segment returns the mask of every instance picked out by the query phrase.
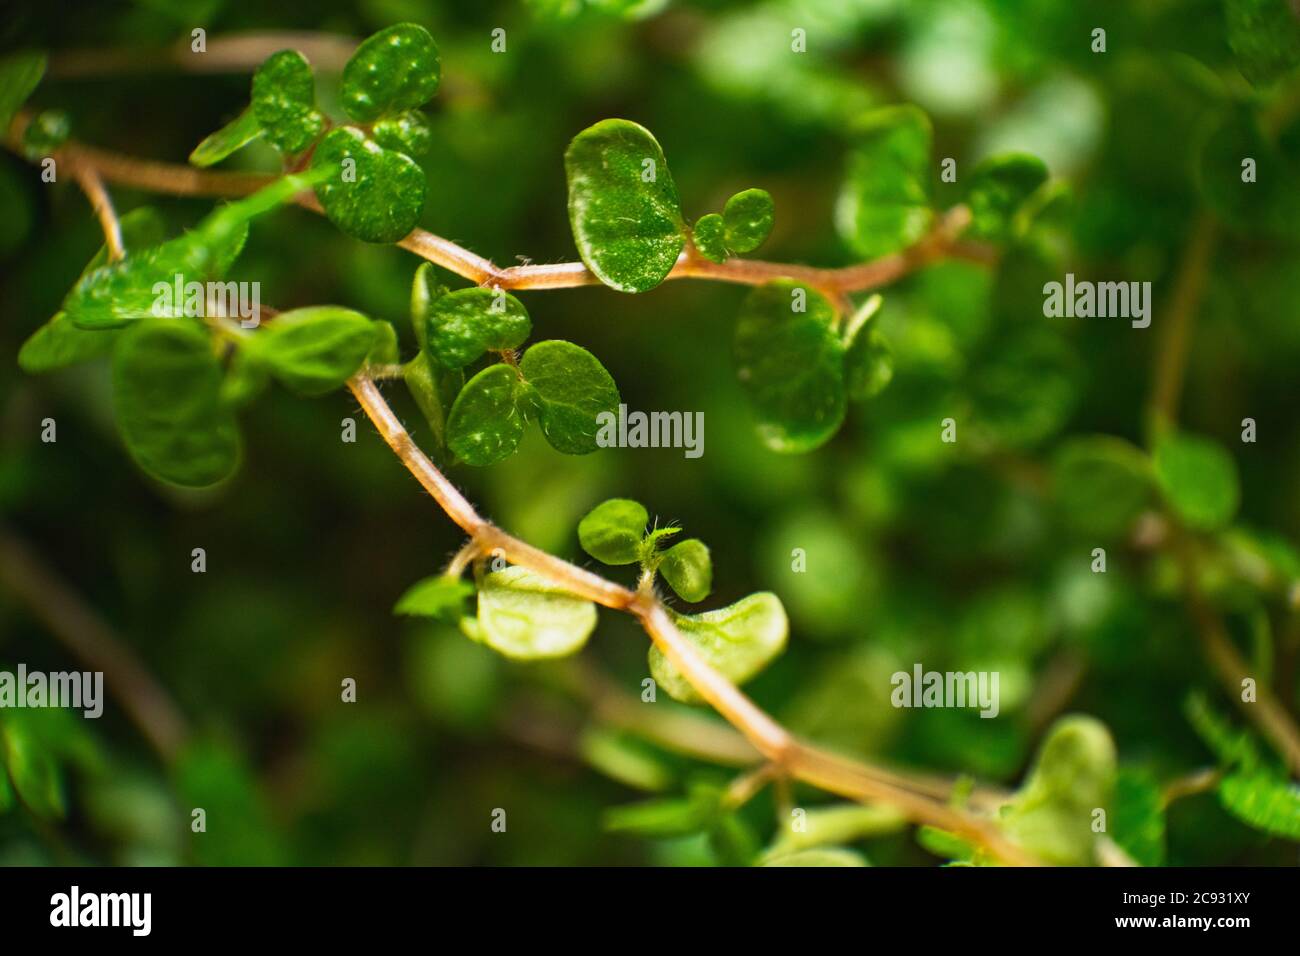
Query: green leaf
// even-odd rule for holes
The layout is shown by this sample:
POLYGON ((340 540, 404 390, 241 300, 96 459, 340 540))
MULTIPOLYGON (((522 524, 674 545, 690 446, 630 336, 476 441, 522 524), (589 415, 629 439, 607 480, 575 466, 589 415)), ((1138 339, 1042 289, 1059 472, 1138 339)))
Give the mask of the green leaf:
POLYGON ((770 194, 762 189, 751 188, 735 194, 728 199, 724 207, 723 218, 725 226, 725 243, 728 248, 738 253, 748 253, 762 245, 770 234, 774 223, 774 203, 770 194))
POLYGON ((402 23, 378 31, 360 44, 345 66, 342 74, 341 103, 346 114, 358 122, 369 123, 384 116, 415 109, 429 101, 437 93, 441 75, 439 51, 433 38, 425 28, 413 23, 402 23))
POLYGON ((1300 196, 1292 186, 1300 172, 1293 150, 1280 143, 1267 131, 1268 118, 1243 105, 1233 104, 1210 120, 1201 139, 1196 172, 1201 194, 1206 205, 1236 231, 1253 237, 1261 234, 1293 238, 1300 234, 1300 196), (1243 161, 1247 158, 1253 161, 1254 175, 1248 182, 1243 180, 1243 161))
POLYGON ((348 235, 367 242, 392 243, 404 238, 415 226, 423 209, 426 187, 425 175, 418 165, 405 154, 383 148, 352 126, 332 130, 323 137, 313 153, 311 168, 325 170, 329 173, 315 190, 330 220, 348 235))
POLYGON ((392 323, 381 320, 373 321, 374 329, 374 341, 364 363, 368 366, 397 365, 400 361, 400 350, 397 332, 392 323))
MULTIPOLYGON (((694 615, 684 615, 668 612, 677 627, 708 663, 737 685, 743 684, 757 674, 784 649, 788 634, 788 619, 779 598, 767 591, 746 597, 727 607, 694 615)), ((651 647, 649 654, 650 671, 657 684, 675 699, 688 703, 702 703, 703 699, 657 647, 651 647)))
POLYGON ((1226 526, 1235 514, 1239 503, 1239 488, 1235 462, 1223 448, 1211 440, 1184 433, 1170 433, 1158 440, 1154 455, 1154 462, 1157 481, 1166 499, 1182 521, 1192 528, 1200 530, 1215 530, 1226 526))
POLYGON ((694 603, 702 600, 710 594, 712 583, 712 568, 709 550, 700 539, 687 539, 676 544, 663 554, 659 569, 665 580, 682 599, 694 603))
POLYGON ((759 419, 759 434, 767 446, 778 452, 805 452, 817 447, 834 435, 845 415, 844 348, 834 330, 835 313, 830 303, 815 289, 787 280, 775 280, 753 290, 743 303, 736 331, 734 349, 740 382, 754 405, 759 419))
POLYGON ((840 847, 821 847, 812 849, 801 850, 779 856, 769 857, 761 864, 765 867, 865 867, 869 865, 862 855, 854 851, 840 847))
POLYGON ((569 342, 550 340, 536 343, 524 354, 519 367, 537 405, 540 424, 547 441, 556 449, 566 454, 586 454, 597 450, 598 418, 603 412, 616 416, 620 398, 615 382, 603 366, 590 352, 569 342))
POLYGON ((1254 85, 1269 84, 1300 64, 1300 11, 1288 0, 1230 0, 1224 4, 1227 23, 1227 39, 1243 75, 1254 85))
POLYGON ((684 836, 699 832, 710 826, 719 812, 721 793, 715 788, 704 785, 694 785, 685 798, 655 799, 609 808, 603 814, 603 827, 607 832, 633 834, 645 837, 663 837, 684 836))
POLYGON ((644 506, 632 499, 610 499, 592 509, 578 524, 578 537, 582 548, 593 557, 609 565, 624 565, 637 562, 641 557, 642 543, 650 516, 644 506))
POLYGON ((849 399, 856 401, 864 401, 875 396, 885 389, 893 378, 894 368, 893 351, 879 329, 870 328, 861 330, 852 340, 844 356, 844 371, 846 392, 849 399))
POLYGON ((879 108, 860 118, 851 129, 853 144, 848 160, 847 176, 836 204, 835 216, 838 229, 855 253, 866 258, 881 256, 912 245, 924 236, 933 220, 930 204, 930 156, 932 133, 929 118, 915 106, 905 105, 879 108))
POLYGON ((523 434, 524 418, 518 406, 522 384, 516 371, 503 362, 485 368, 467 382, 452 406, 446 425, 447 447, 460 459, 470 465, 481 466, 497 463, 515 452, 523 434))
POLYGON ((673 783, 673 771, 645 743, 627 733, 603 726, 595 725, 584 730, 579 741, 579 749, 582 757, 590 766, 611 779, 633 788, 653 792, 666 790, 673 783))
POLYGON ((1185 703, 1186 716, 1197 733, 1215 755, 1223 768, 1235 767, 1246 773, 1253 773, 1260 765, 1263 760, 1251 735, 1235 729, 1229 721, 1212 708, 1204 696, 1198 693, 1190 694, 1185 703))
POLYGON ((564 590, 548 579, 524 568, 513 567, 486 575, 478 592, 478 627, 475 633, 485 644, 507 657, 520 660, 546 659, 572 655, 584 645, 595 627, 597 618, 595 605, 564 590))
POLYGON ((786 826, 767 852, 769 858, 776 857, 829 844, 842 844, 898 832, 906 827, 908 821, 897 809, 883 804, 868 805, 844 804, 806 809, 801 830, 786 826))
POLYGON ((435 575, 424 579, 411 586, 400 598, 393 609, 396 614, 429 617, 453 623, 464 617, 464 601, 475 592, 473 586, 460 578, 443 575, 435 575))
POLYGON ((1057 865, 1091 865, 1094 861, 1094 834, 1092 827, 1094 810, 1109 808, 1116 776, 1116 757, 1114 744, 1106 727, 1096 719, 1080 715, 1059 718, 1047 732, 1027 781, 1004 812, 1002 822, 1008 835, 1046 862, 1057 865))
POLYGON ((1234 816, 1254 828, 1273 835, 1300 841, 1300 787, 1265 770, 1233 773, 1221 781, 1218 792, 1222 806, 1234 816))
POLYGON ((420 264, 413 279, 410 301, 410 313, 412 326, 419 348, 424 351, 427 347, 426 336, 428 323, 433 301, 447 293, 447 289, 437 282, 433 264, 427 261, 420 264))
POLYGON ((38 85, 46 69, 46 53, 26 51, 12 54, 0 60, 0 136, 6 134, 15 115, 38 85))
POLYGON ((1165 814, 1160 786, 1149 774, 1124 768, 1117 777, 1111 826, 1116 844, 1135 862, 1143 866, 1164 866, 1166 857, 1165 842, 1165 814))
POLYGON ((208 167, 219 162, 256 139, 263 134, 263 127, 251 105, 223 127, 208 136, 197 145, 188 157, 189 163, 199 167, 208 167))
POLYGON ((36 817, 47 820, 62 819, 67 811, 62 775, 57 760, 27 721, 15 721, 10 717, 0 727, 0 761, 7 769, 17 795, 36 817))
POLYGON ((244 346, 251 358, 265 366, 284 384, 295 391, 308 396, 322 395, 342 385, 365 361, 376 339, 376 324, 364 314, 334 306, 315 306, 281 313, 263 331, 246 339, 244 346))
POLYGON ((413 157, 420 157, 428 154, 432 146, 433 132, 423 114, 416 111, 409 111, 381 120, 375 124, 372 131, 375 139, 381 146, 401 152, 413 157))
POLYGON ((122 334, 115 349, 112 369, 114 410, 118 425, 132 458, 146 472, 161 480, 184 486, 199 487, 216 483, 231 474, 239 462, 240 446, 237 428, 232 412, 220 401, 221 370, 208 335, 191 321, 152 319, 139 322, 122 334))
POLYGON ((1051 468, 1053 494, 1067 523, 1080 532, 1105 538, 1123 536, 1150 502, 1152 486, 1150 464, 1143 452, 1124 440, 1108 436, 1086 436, 1071 439, 1061 446, 1054 457, 1051 468))
POLYGON ((692 234, 692 240, 697 251, 705 258, 716 263, 723 263, 728 257, 725 239, 725 225, 722 215, 712 213, 702 217, 696 222, 692 234))
POLYGON ((310 186, 310 177, 285 176, 247 198, 220 207, 185 235, 152 247, 137 250, 119 262, 105 264, 84 274, 65 298, 62 309, 71 321, 84 328, 112 328, 150 317, 179 317, 185 315, 187 295, 175 296, 174 287, 178 275, 183 284, 221 279, 241 252, 247 236, 249 220, 283 203, 310 186), (163 286, 172 288, 172 294, 164 293, 163 286))
POLYGON ((112 330, 90 330, 82 329, 73 324, 61 311, 38 329, 25 341, 18 354, 18 364, 25 371, 32 374, 50 371, 105 355, 111 350, 115 337, 112 330))
POLYGON ((967 234, 972 238, 999 241, 1013 238, 1015 217, 1025 203, 1048 180, 1048 171, 1043 161, 1031 155, 1020 153, 1010 153, 986 158, 975 167, 968 182, 967 202, 972 214, 972 221, 967 234))
POLYGON ((674 266, 684 246, 686 230, 675 185, 660 146, 649 131, 634 122, 610 118, 588 128, 573 138, 564 156, 569 195, 569 215, 575 241, 582 260, 603 283, 621 292, 645 292, 661 283, 674 266))
POLYGON ((985 360, 972 377, 970 389, 976 427, 992 442, 1018 447, 1031 445, 1055 433, 1066 424, 1079 399, 1081 373, 1080 362, 1068 340, 1057 331, 1030 325, 1012 327, 987 347, 985 360))
POLYGON ((33 118, 24 130, 22 144, 24 153, 30 158, 36 159, 50 155, 64 144, 70 135, 71 123, 67 113, 61 110, 44 110, 33 118))
POLYGON ((263 62, 254 75, 251 95, 252 109, 268 140, 284 153, 294 154, 306 149, 320 134, 324 127, 324 118, 315 108, 315 87, 311 66, 300 52, 293 50, 280 50, 263 62))
POLYGON ((468 288, 454 291, 441 296, 429 303, 425 339, 429 353, 447 368, 459 368, 474 362, 487 351, 507 351, 518 347, 531 335, 532 324, 527 312, 520 300, 505 292, 486 288, 468 288))
MULTIPOLYGON (((439 446, 446 446, 446 410, 448 402, 444 402, 437 369, 427 354, 422 351, 403 367, 403 378, 417 405, 433 431, 435 440, 439 446)), ((462 375, 458 371, 455 375, 462 375)))

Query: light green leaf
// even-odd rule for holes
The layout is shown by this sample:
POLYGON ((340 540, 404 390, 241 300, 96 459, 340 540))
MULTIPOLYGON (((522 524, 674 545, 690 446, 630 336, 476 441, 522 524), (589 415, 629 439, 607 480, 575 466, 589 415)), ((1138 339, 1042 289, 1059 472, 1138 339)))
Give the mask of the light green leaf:
POLYGON ((677 191, 660 146, 649 131, 634 122, 609 118, 586 129, 572 140, 565 155, 570 221, 578 251, 585 264, 605 284, 622 292, 644 292, 660 284, 673 267, 685 244, 685 227, 677 191))
POLYGON ((1106 727, 1094 718, 1078 715, 1058 719, 1047 732, 1027 781, 1004 812, 1001 822, 1010 837, 1048 863, 1059 865, 1091 865, 1094 861, 1093 810, 1109 808, 1116 778, 1116 756, 1114 744, 1106 727))
POLYGON ((835 208, 836 227, 856 254, 868 258, 892 253, 915 243, 929 230, 933 215, 930 205, 930 156, 932 133, 929 118, 916 106, 904 105, 875 109, 858 120, 852 127, 853 144, 848 160, 847 174, 835 208))
POLYGON ((478 593, 478 634, 487 645, 507 657, 523 661, 570 656, 584 645, 595 627, 597 618, 595 605, 568 592, 544 577, 524 568, 513 567, 486 575, 478 593))
POLYGON ((383 147, 401 152, 413 157, 425 156, 431 150, 433 134, 432 130, 423 115, 417 111, 410 111, 378 121, 372 128, 374 139, 383 147))
POLYGON ((474 362, 488 350, 503 351, 518 348, 531 334, 532 325, 526 309, 518 299, 503 291, 478 287, 457 290, 440 296, 428 303, 425 339, 429 353, 447 368, 459 368, 474 362))
POLYGON ((405 154, 383 148, 352 126, 332 130, 323 137, 313 153, 312 170, 327 170, 327 177, 316 187, 316 193, 330 220, 348 235, 368 242, 393 243, 405 237, 415 226, 423 209, 426 187, 425 175, 418 165, 405 154))
POLYGON ((120 336, 113 357, 113 405, 118 425, 130 454, 140 467, 158 479, 185 486, 198 487, 214 484, 231 474, 239 462, 240 446, 235 418, 220 398, 222 375, 209 337, 198 325, 186 320, 152 319, 138 322, 120 336))
POLYGON ((400 598, 393 609, 396 614, 429 617, 454 623, 464 616, 464 601, 475 592, 473 586, 460 578, 443 575, 435 575, 424 579, 411 586, 400 598))
POLYGON ((1246 773, 1251 773, 1261 766, 1262 759, 1254 740, 1250 734, 1235 729, 1232 724, 1212 707, 1204 696, 1198 693, 1190 694, 1185 703, 1185 710, 1188 720, 1224 768, 1237 768, 1246 773))
POLYGON ((617 388, 611 376, 591 353, 572 343, 549 339, 531 346, 520 361, 520 370, 537 405, 540 424, 547 441, 556 449, 566 454, 586 454, 597 450, 598 417, 603 413, 616 415, 620 400, 617 388))
POLYGON ((1261 770, 1233 773, 1221 781, 1219 788, 1220 802, 1232 815, 1258 830, 1300 842, 1300 786, 1269 772, 1261 770))
POLYGON ((743 303, 736 331, 734 349, 740 382, 754 405, 759 419, 759 434, 768 447, 780 452, 806 452, 824 443, 837 431, 845 415, 844 348, 834 330, 835 313, 829 302, 816 290, 788 280, 775 280, 753 290, 743 303))
POLYGON ((676 544, 664 552, 658 569, 667 582, 682 599, 694 603, 702 600, 710 594, 712 583, 712 568, 709 550, 700 539, 687 539, 676 544))
POLYGON ((609 832, 633 834, 645 837, 662 837, 685 836, 702 831, 712 824, 721 810, 721 790, 702 783, 692 785, 685 797, 647 800, 609 808, 603 814, 603 829, 609 832))
POLYGON ((1041 159, 1021 152, 989 157, 981 161, 971 173, 968 183, 967 202, 972 214, 972 221, 967 234, 972 238, 998 241, 1013 238, 1015 217, 1026 202, 1048 179, 1047 167, 1041 159))
POLYGON ((397 332, 392 323, 377 319, 374 323, 374 341, 364 363, 369 366, 397 365, 400 361, 400 350, 397 332))
POLYGON ((1229 0, 1224 5, 1227 24, 1227 39, 1243 75, 1254 85, 1267 85, 1300 65, 1300 11, 1288 0, 1229 0))
MULTIPOLYGON (((788 619, 779 598, 767 591, 746 597, 727 607, 694 615, 684 615, 668 612, 679 630, 712 666, 737 685, 743 684, 757 674, 784 649, 788 634, 788 619)), ((702 703, 703 699, 657 647, 651 647, 649 654, 650 673, 659 686, 675 699, 688 703, 702 703)))
POLYGON ((873 397, 885 389, 893 378, 894 368, 893 352, 880 330, 875 328, 868 328, 860 331, 849 345, 844 357, 844 369, 846 392, 849 400, 862 401, 873 397))
POLYGON ((1235 462, 1223 448, 1211 440, 1184 433, 1171 433, 1158 440, 1154 455, 1156 479, 1166 499, 1182 521, 1196 530, 1214 530, 1226 526, 1237 511, 1240 493, 1235 462))
POLYGON ((774 203, 770 194, 762 189, 751 188, 735 194, 728 199, 724 207, 723 218, 725 225, 725 242, 727 247, 736 253, 748 253, 762 245, 770 234, 774 223, 774 203))
POLYGON ((322 395, 340 386, 362 365, 374 344, 377 330, 374 322, 361 313, 334 306, 315 306, 281 313, 261 332, 245 340, 244 348, 251 358, 268 368, 277 379, 296 392, 310 396, 322 395))
POLYGON ((840 847, 822 847, 791 852, 787 854, 766 858, 762 865, 766 867, 865 867, 869 865, 862 855, 854 851, 840 847))
POLYGON ((649 518, 648 512, 640 503, 630 499, 610 499, 595 507, 578 524, 579 542, 585 551, 593 557, 609 565, 624 565, 634 563, 641 558, 642 544, 649 518))
POLYGON ((441 74, 439 52, 435 41, 425 28, 413 23, 402 23, 378 31, 360 44, 345 66, 342 75, 341 98, 343 109, 355 121, 368 123, 385 116, 418 108, 431 99, 438 90, 441 74))
POLYGON ((805 812, 802 829, 796 830, 792 827, 783 828, 780 835, 767 852, 767 856, 772 858, 829 844, 845 844, 859 840, 898 832, 906 827, 908 821, 897 809, 883 804, 867 805, 844 804, 824 807, 807 808, 805 812))
POLYGON ((268 140, 283 152, 291 154, 303 151, 319 136, 324 127, 324 117, 315 109, 315 87, 311 66, 300 52, 293 50, 282 50, 271 55, 256 71, 252 84, 252 109, 268 140))
POLYGON ((233 120, 201 141, 189 155, 188 160, 191 164, 200 167, 207 167, 216 164, 263 134, 263 126, 250 105, 233 120))
POLYGON ((522 386, 518 373, 508 365, 501 363, 483 369, 466 383, 451 408, 446 427, 447 446, 458 458, 470 465, 481 466, 497 463, 515 452, 523 433, 525 419, 518 405, 522 386))
POLYGON ((115 340, 114 330, 92 330, 82 329, 73 324, 61 311, 38 329, 25 341, 18 354, 18 364, 26 372, 35 374, 50 371, 108 354, 115 340))
POLYGON ((1066 521, 1079 531, 1105 538, 1122 535, 1128 530, 1151 499, 1152 484, 1150 462, 1142 451, 1124 440, 1108 436, 1085 436, 1068 440, 1055 454, 1051 468, 1053 493, 1066 521))
POLYGON ((723 263, 728 257, 725 239, 725 226, 723 218, 720 214, 712 213, 702 217, 696 222, 692 234, 692 240, 697 251, 705 258, 716 263, 723 263))
POLYGON ((46 64, 46 53, 26 51, 12 54, 0 60, 0 136, 6 134, 15 115, 38 85, 45 72, 46 64))

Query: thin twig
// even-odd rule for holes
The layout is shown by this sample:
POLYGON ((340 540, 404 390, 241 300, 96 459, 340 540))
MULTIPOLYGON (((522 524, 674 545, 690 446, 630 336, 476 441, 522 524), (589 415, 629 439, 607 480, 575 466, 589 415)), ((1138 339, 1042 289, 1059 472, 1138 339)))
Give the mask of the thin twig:
POLYGON ((86 165, 74 165, 72 173, 90 202, 104 233, 109 261, 117 261, 123 258, 125 253, 120 224, 109 195, 98 173, 93 167, 86 165))

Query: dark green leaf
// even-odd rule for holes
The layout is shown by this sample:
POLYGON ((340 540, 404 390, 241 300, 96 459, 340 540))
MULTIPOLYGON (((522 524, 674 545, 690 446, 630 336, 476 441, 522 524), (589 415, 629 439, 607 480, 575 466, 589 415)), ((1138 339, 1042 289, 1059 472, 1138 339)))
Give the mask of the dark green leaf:
POLYGON ((734 350, 740 382, 755 406, 759 420, 759 434, 768 447, 781 452, 806 452, 824 443, 837 431, 845 415, 844 348, 834 330, 835 313, 829 302, 816 290, 788 280, 775 280, 750 292, 743 305, 736 330, 734 350))
POLYGON ((522 385, 517 371, 502 362, 485 368, 467 382, 452 406, 446 425, 447 447, 460 459, 470 465, 483 466, 500 461, 514 453, 523 434, 524 419, 518 404, 522 385))
POLYGON ((415 226, 423 209, 426 186, 425 175, 418 165, 405 154, 383 148, 354 127, 332 129, 317 145, 312 158, 312 168, 327 171, 327 176, 317 187, 316 192, 330 220, 349 235, 367 242, 392 243, 404 238, 415 226))
POLYGON ((425 28, 413 23, 401 23, 379 31, 361 43, 345 66, 342 75, 341 100, 344 111, 355 121, 367 123, 384 116, 415 109, 429 101, 437 93, 441 75, 439 52, 435 41, 425 28))
POLYGON ((252 85, 252 109, 268 140, 283 152, 296 154, 307 148, 320 134, 324 127, 324 117, 315 109, 315 88, 311 66, 299 51, 283 50, 271 55, 256 71, 252 85))
POLYGON ((44 74, 46 66, 46 53, 28 51, 11 54, 0 60, 0 135, 7 133, 13 118, 37 86, 44 74))
POLYGON ((1211 440, 1184 433, 1171 433, 1161 438, 1155 447, 1154 460, 1156 478, 1165 497, 1178 516, 1190 527, 1200 530, 1214 530, 1226 526, 1235 514, 1239 503, 1239 489, 1236 466, 1230 455, 1220 446, 1211 440))
POLYGON ((265 366, 285 385, 302 394, 312 396, 324 394, 340 386, 362 365, 375 342, 376 324, 366 316, 354 311, 333 306, 316 306, 280 313, 266 329, 247 339, 244 347, 252 358, 265 366))
MULTIPOLYGON (((727 607, 694 615, 681 615, 668 611, 676 626, 707 662, 735 684, 740 685, 751 679, 784 649, 788 634, 788 619, 779 598, 767 591, 746 597, 727 607)), ((650 673, 659 686, 675 699, 688 703, 700 703, 704 700, 656 646, 649 651, 650 673)))
POLYGON ((1252 84, 1261 85, 1271 83, 1300 64, 1300 11, 1290 0, 1229 0, 1224 5, 1227 23, 1227 39, 1242 73, 1252 84))
POLYGON ((894 366, 893 352, 883 335, 876 328, 868 328, 860 331, 849 345, 844 357, 844 369, 846 390, 848 398, 855 401, 862 401, 873 397, 885 389, 893 378, 894 366))
POLYGON ((234 417, 220 399, 221 371, 208 336, 198 325, 186 320, 152 319, 138 322, 120 336, 113 358, 113 402, 117 423, 133 459, 149 474, 175 484, 193 487, 207 486, 232 474, 239 461, 239 437, 234 417))
POLYGON ((553 447, 566 454, 587 454, 597 449, 598 417, 603 413, 616 415, 620 400, 617 388, 611 376, 593 355, 580 347, 566 341, 548 340, 529 347, 520 363, 520 370, 538 406, 538 415, 544 435, 553 447))
POLYGON ((542 576, 524 568, 513 567, 486 575, 479 590, 477 626, 470 629, 471 635, 507 657, 520 660, 537 660, 571 655, 583 646, 595 627, 597 618, 595 605, 564 590, 542 576))
POLYGON ((705 258, 716 263, 723 263, 728 257, 725 239, 725 225, 722 215, 713 213, 701 217, 694 226, 692 237, 696 250, 705 258))
POLYGON ((664 553, 658 570, 681 599, 694 603, 702 600, 710 594, 712 583, 712 568, 709 550, 700 539, 688 539, 675 544, 664 553))
POLYGON ((610 499, 597 506, 581 520, 578 526, 579 541, 584 550, 594 558, 610 565, 624 565, 634 563, 640 559, 643 539, 649 519, 648 512, 640 503, 629 499, 610 499))
POLYGON ((61 110, 44 110, 32 119, 23 132, 23 151, 30 158, 40 158, 49 155, 61 147, 69 137, 71 128, 70 120, 67 113, 61 110))
POLYGON ((723 218, 725 225, 725 242, 727 247, 737 253, 748 253, 758 248, 770 236, 774 221, 774 203, 770 194, 762 189, 751 188, 735 194, 729 198, 724 207, 723 218))
POLYGON ((1141 451, 1124 440, 1107 436, 1089 436, 1070 439, 1056 453, 1052 466, 1052 489, 1068 524, 1080 531, 1105 538, 1121 535, 1127 531, 1151 499, 1151 471, 1148 459, 1141 451))
POLYGON ((473 586, 462 579, 445 575, 436 575, 424 579, 411 586, 400 598, 393 609, 396 614, 430 617, 454 623, 464 616, 464 601, 475 592, 473 586))
POLYGON ((928 231, 932 218, 930 203, 930 155, 932 132, 928 117, 915 106, 906 105, 881 108, 868 113, 852 126, 853 145, 848 160, 847 175, 836 206, 836 224, 841 234, 858 255, 869 258, 895 252, 918 241, 928 231))
POLYGON ((474 362, 488 350, 503 351, 517 349, 530 335, 532 326, 527 311, 519 300, 506 292, 484 288, 466 288, 442 295, 428 304, 425 339, 429 353, 447 368, 459 368, 474 362))
POLYGON ((968 185, 967 202, 973 216, 968 232, 973 239, 1004 240, 1013 237, 1015 216, 1030 197, 1047 181, 1048 171, 1042 160, 1028 154, 1014 153, 986 158, 978 164, 971 174, 968 185))
POLYGON ((262 135, 263 128, 251 105, 230 122, 201 141, 190 154, 188 160, 193 166, 204 167, 214 165, 262 135))
POLYGON ((401 152, 413 157, 420 157, 426 155, 432 147, 432 131, 423 115, 416 111, 409 111, 398 115, 381 120, 373 126, 373 136, 381 146, 401 152))
POLYGON ((626 120, 608 119, 589 127, 573 139, 564 155, 569 194, 569 214, 574 238, 583 261, 602 282, 620 291, 637 293, 654 288, 669 274, 684 246, 686 232, 677 191, 661 148, 648 129, 626 120))

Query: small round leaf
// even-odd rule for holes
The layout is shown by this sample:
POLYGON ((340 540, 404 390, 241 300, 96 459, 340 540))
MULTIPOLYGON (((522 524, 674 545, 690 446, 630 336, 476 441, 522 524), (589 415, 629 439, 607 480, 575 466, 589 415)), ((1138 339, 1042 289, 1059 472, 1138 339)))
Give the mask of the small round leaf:
POLYGON ((500 351, 518 348, 531 334, 531 321, 522 303, 510 294, 492 289, 478 287, 457 290, 438 297, 428 304, 425 338, 429 352, 446 368, 460 368, 473 362, 489 350, 500 351))
POLYGON ((297 153, 305 149, 319 136, 324 126, 324 118, 315 108, 315 90, 312 69, 304 56, 296 50, 283 50, 271 55, 258 69, 253 78, 251 98, 253 111, 268 140, 285 153, 297 153))
POLYGON ((724 207, 725 239, 727 247, 738 253, 746 253, 757 249, 770 235, 774 221, 774 203, 770 194, 762 189, 751 188, 735 194, 729 198, 724 207))
POLYGON ((367 123, 384 116, 418 108, 431 99, 438 90, 441 73, 439 51, 433 38, 425 28, 413 23, 401 23, 379 31, 361 43, 345 66, 342 75, 341 99, 344 111, 355 121, 367 123))
POLYGON ((1238 509, 1240 494, 1235 462, 1224 449, 1213 441, 1193 435, 1175 433, 1166 436, 1157 443, 1154 456, 1156 478, 1164 495, 1180 518, 1190 527, 1200 530, 1216 530, 1228 524, 1238 509))
POLYGON ((682 599, 689 602, 698 602, 707 597, 712 588, 712 568, 709 550, 700 539, 687 539, 676 544, 663 554, 659 569, 665 580, 682 599))
POLYGON ((914 105, 883 107, 864 115, 853 127, 854 144, 849 156, 847 175, 835 208, 836 225, 852 249, 862 257, 875 257, 895 252, 920 240, 933 220, 930 205, 930 155, 932 132, 928 117, 914 105))
POLYGON ((245 347, 251 358, 268 368, 286 386, 304 395, 313 396, 324 394, 342 385, 365 361, 376 340, 377 324, 363 314, 336 306, 316 306, 280 313, 265 330, 251 337, 245 347))
POLYGON ((725 240, 725 227, 723 217, 715 212, 702 217, 696 222, 692 235, 693 242, 698 252, 707 259, 716 263, 722 263, 729 257, 725 240))
POLYGON ((386 118, 373 125, 373 136, 380 145, 406 154, 413 157, 425 156, 431 149, 433 136, 431 128, 422 114, 416 111, 408 111, 395 116, 386 118))
POLYGON ((507 657, 520 660, 535 660, 568 656, 581 648, 595 628, 597 617, 595 605, 562 589, 546 578, 524 568, 512 567, 485 576, 478 594, 478 627, 472 632, 490 647, 507 657))
POLYGON ((523 434, 524 418, 517 404, 521 385, 517 372, 503 362, 484 369, 467 382, 452 406, 446 425, 447 444, 451 451, 467 464, 478 466, 488 465, 502 460, 515 452, 523 434))
POLYGON ((405 154, 383 148, 355 128, 344 127, 331 131, 323 137, 313 153, 312 170, 327 170, 327 177, 316 186, 316 193, 330 220, 349 235, 367 242, 392 243, 404 238, 415 226, 423 209, 426 187, 425 175, 419 166, 405 154))
POLYGON ((615 382, 603 366, 590 352, 567 341, 548 340, 531 346, 520 361, 520 371, 533 392, 538 405, 540 424, 547 440, 554 448, 566 454, 586 454, 597 450, 598 418, 604 413, 616 416, 620 399, 615 382))
POLYGON ((579 541, 584 550, 594 558, 610 565, 624 565, 634 563, 640 558, 642 541, 649 518, 648 512, 640 503, 630 499, 610 499, 597 506, 580 521, 578 528, 579 541))

